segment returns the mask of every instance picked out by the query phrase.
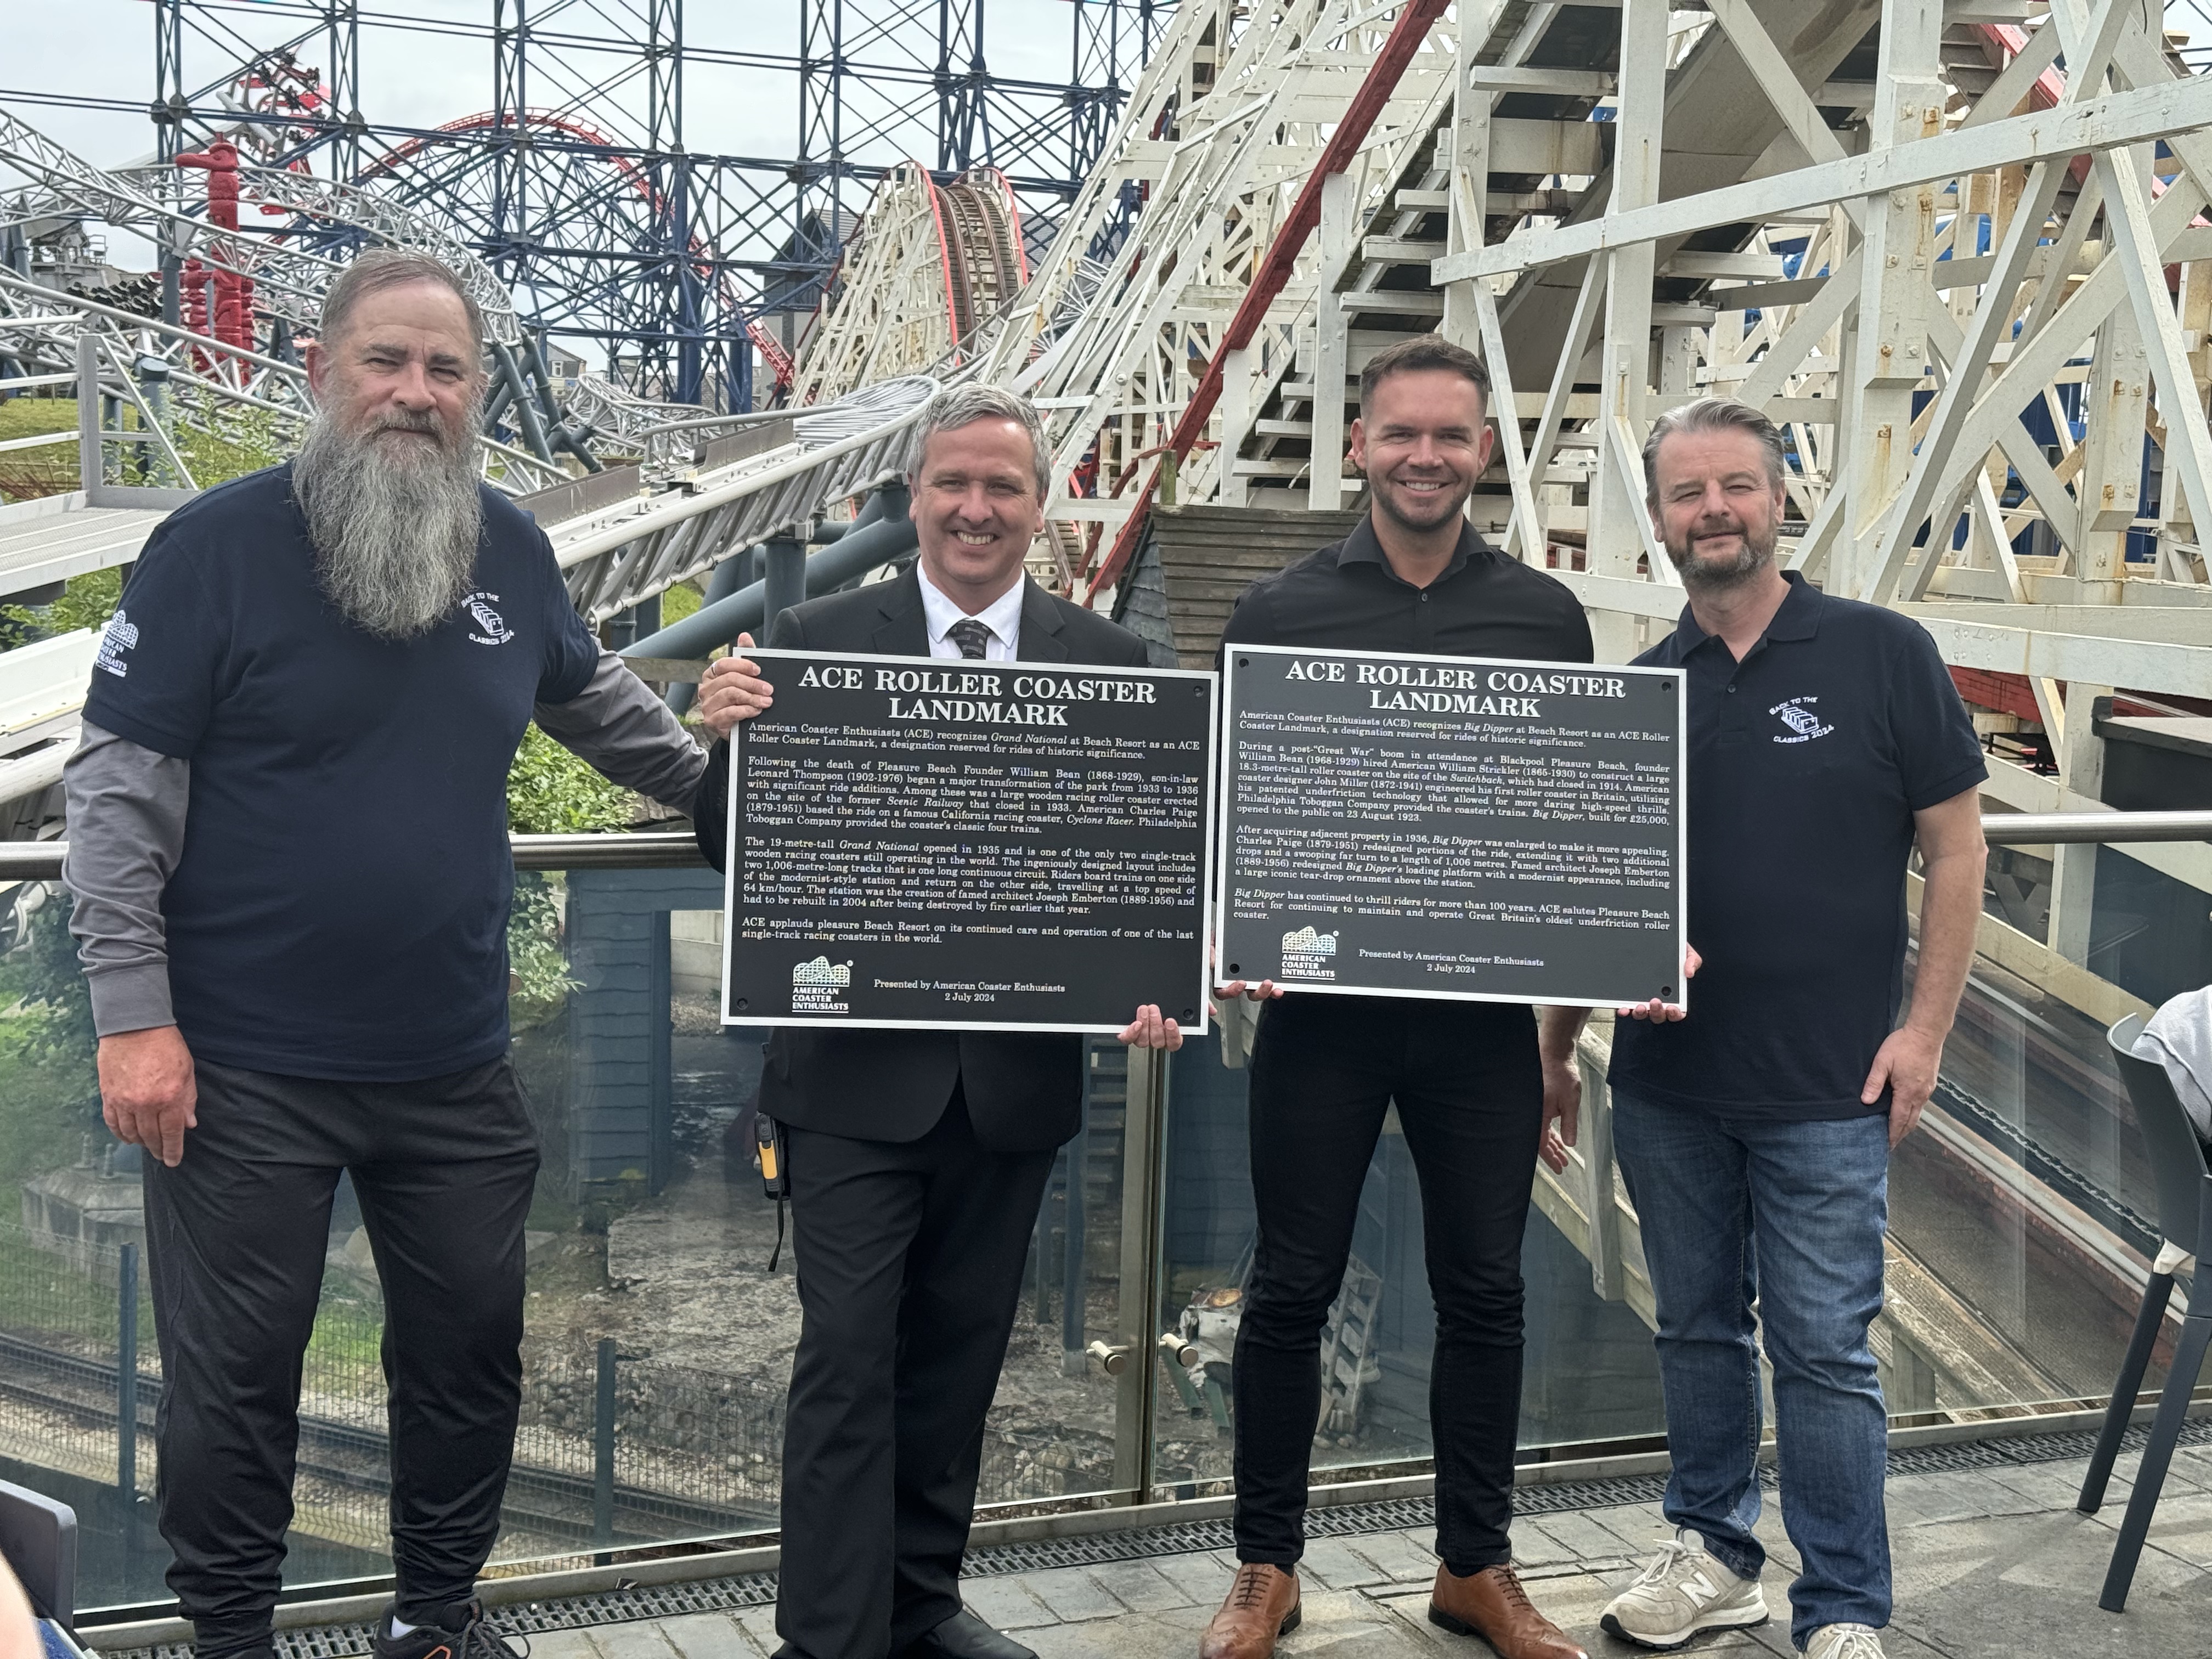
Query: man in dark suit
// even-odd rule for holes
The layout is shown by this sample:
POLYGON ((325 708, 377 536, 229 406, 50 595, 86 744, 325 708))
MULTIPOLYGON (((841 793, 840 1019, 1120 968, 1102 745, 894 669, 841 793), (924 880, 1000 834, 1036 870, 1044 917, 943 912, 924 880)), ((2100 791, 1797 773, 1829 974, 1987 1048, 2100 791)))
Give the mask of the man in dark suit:
MULTIPOLYGON (((975 1496, 984 1426, 1011 1332, 1029 1239, 1054 1152, 1080 1126, 1082 1039, 1073 1035, 782 1028, 768 1046, 760 1109, 785 1127, 803 1322, 786 1416, 779 1659, 1035 1659, 963 1607, 957 1583, 975 1496)), ((769 647, 924 657, 1146 666, 1143 642, 1106 619, 1048 594, 1026 578, 1022 561, 1042 524, 1049 451, 1027 402, 988 386, 942 392, 924 416, 911 482, 921 556, 900 577, 793 606, 773 620, 769 647)), ((737 656, 714 664, 701 690, 702 719, 720 738, 772 701, 755 664, 737 656)), ((695 811, 702 848, 719 869, 726 855, 729 746, 717 744, 695 811)), ((1120 1036, 1125 1043, 1173 1049, 1182 1042, 1176 1024, 1147 1005, 1120 1036)))

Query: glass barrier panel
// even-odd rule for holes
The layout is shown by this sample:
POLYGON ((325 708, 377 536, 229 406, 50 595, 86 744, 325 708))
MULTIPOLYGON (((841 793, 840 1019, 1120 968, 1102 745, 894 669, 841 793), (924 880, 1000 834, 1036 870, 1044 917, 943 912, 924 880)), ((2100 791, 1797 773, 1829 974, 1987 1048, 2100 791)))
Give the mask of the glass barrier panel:
POLYGON ((1055 1155, 1036 1223, 1006 1363, 987 1425, 978 1506, 1028 1504, 1108 1492, 1115 1486, 1116 1387, 1091 1348, 1115 1345, 1120 1315, 1120 1273, 1128 1066, 1127 1051, 1116 1042, 1092 1040, 1083 1043, 1085 1116, 1082 1132, 1055 1155))
MULTIPOLYGON (((1207 1495, 1227 1489, 1235 1425, 1232 1379, 1235 1342, 1252 1266, 1255 1232, 1247 1120, 1248 1069, 1225 1063, 1219 1030, 1171 1056, 1166 1111, 1158 1322, 1196 1347, 1196 1364, 1187 1370, 1162 1355, 1153 1431, 1156 1479, 1162 1497, 1207 1495)), ((1324 1400, 1311 1457, 1317 1479, 1358 1479, 1417 1463, 1431 1455, 1429 1387, 1436 1323, 1425 1267, 1421 1200, 1412 1158, 1394 1109, 1387 1116, 1367 1172, 1345 1279, 1321 1334, 1324 1400)), ((1589 1442, 1613 1442, 1663 1432, 1656 1370, 1647 1329, 1619 1287, 1610 1300, 1594 1286, 1591 1264, 1560 1224, 1574 1223, 1566 1188, 1540 1186, 1522 1243, 1526 1343, 1520 1441, 1526 1450, 1589 1442)))
MULTIPOLYGON (((2110 1396, 2158 1244, 2155 1196, 2144 1144, 2099 1022, 1991 960, 1978 957, 1945 1052, 1941 1079, 1922 1127, 1893 1153, 1887 1305, 1876 1333, 1893 1414, 2060 1406, 2110 1396)), ((2162 1385, 2171 1336, 2156 1350, 2147 1388, 2162 1385)))
MULTIPOLYGON (((528 1224, 524 1399, 494 1570, 585 1562, 608 1551, 772 1531, 780 1496, 784 1400, 800 1320, 788 1233, 771 1272, 783 1222, 761 1187, 753 1124, 766 1031, 719 1022, 721 878, 705 870, 584 870, 518 875, 510 939, 513 1055, 539 1131, 543 1160, 528 1224)), ((82 1605, 88 1607, 166 1602, 167 1552, 153 1526, 154 1418, 161 1388, 145 1272, 137 1152, 112 1144, 100 1120, 88 1006, 66 929, 66 893, 36 881, 8 890, 0 962, 10 994, 0 1030, 10 1111, 0 1133, 0 1179, 11 1186, 0 1235, 0 1474, 71 1502, 82 1524, 82 1605), (119 1491, 118 1278, 125 1246, 137 1256, 136 1497, 119 1491)), ((1088 1351, 1118 1331, 1127 1060, 1119 1044, 1084 1047, 1085 1133, 1055 1158, 1036 1219, 1008 1364, 988 1424, 979 1502, 1016 1504, 1106 1492, 1115 1478, 1116 1384, 1088 1351)), ((320 1307, 303 1369, 300 1463, 285 1582, 293 1587, 387 1574, 387 1455, 380 1285, 357 1201, 342 1178, 334 1198, 320 1307)))
MULTIPOLYGON (((522 1420, 494 1570, 586 1562, 609 1551, 755 1534, 774 1528, 780 1491, 783 1400, 799 1321, 789 1240, 771 1273, 781 1218, 760 1188, 750 1128, 766 1031, 719 1024, 720 880, 708 871, 588 869, 519 877, 511 939, 514 1055, 539 1128, 544 1158, 530 1220, 522 1420)), ((1893 1413, 1904 1423, 2096 1401, 2111 1389, 2157 1233, 2151 1171, 2098 1020, 1987 959, 1978 960, 1927 1125, 1892 1160, 1889 1301, 1875 1335, 1893 1413)), ((1128 1054, 1109 1041, 1084 1048, 1085 1133, 1056 1158, 1037 1213, 1006 1374, 988 1421, 980 1503, 1029 1504, 1118 1492, 1148 1432, 1158 1497, 1220 1492, 1231 1471, 1233 1348, 1254 1239, 1243 1067, 1217 1033, 1170 1057, 1151 1166, 1130 1169, 1128 1054), (1152 1423, 1121 1419, 1131 1393, 1102 1364, 1128 1331, 1176 1339, 1125 1357, 1154 1370, 1152 1423), (1123 1265, 1157 1249, 1158 1277, 1124 1284, 1123 1265)), ((82 1524, 82 1606, 163 1604, 167 1554, 152 1524, 161 1389, 136 1151, 114 1146, 100 1123, 88 1010, 58 884, 29 880, 0 890, 0 1475, 70 1502, 82 1524), (124 1431, 125 1376, 136 1377, 135 1430, 124 1431)), ((1583 1146, 1565 1176, 1540 1178, 1522 1249, 1528 1308, 1521 1439, 1527 1456, 1620 1444, 1663 1430, 1640 1236, 1609 1155, 1602 1078, 1608 1021, 1585 1034, 1583 1146)), ((300 1468, 285 1578, 293 1586, 370 1578, 388 1571, 381 1299, 357 1201, 342 1180, 334 1196, 320 1310, 303 1367, 300 1468)), ((1326 1480, 1417 1468, 1430 1453, 1427 1394, 1433 1331, 1412 1158, 1393 1120, 1370 1163, 1347 1278, 1324 1335, 1330 1362, 1313 1467, 1326 1480)))
MULTIPOLYGON (((766 1030, 720 1024, 721 878, 708 871, 580 870, 541 879, 560 896, 562 963, 546 963, 544 987, 517 985, 515 1054, 538 1110, 546 1158, 533 1224, 522 1435, 497 1560, 537 1560, 576 1542, 620 1548, 772 1530, 780 1495, 783 1401, 801 1322, 787 1230, 776 1270, 769 1271, 784 1221, 760 1186, 754 1120, 766 1030)), ((1105 1490, 1113 1478, 1113 1385, 1085 1350, 1111 1334, 1117 1315, 1124 1060, 1118 1044, 1085 1053, 1085 1133, 1057 1157, 1040 1208, 1008 1362, 987 1430, 979 1503, 1024 1503, 1105 1490)))
MULTIPOLYGON (((79 1520, 79 1607, 164 1603, 169 1553, 155 1532, 151 1497, 160 1470, 153 1429, 162 1388, 145 1243, 139 1151, 113 1142, 101 1121, 89 1000, 67 928, 70 897, 58 883, 30 880, 0 888, 0 1476, 71 1504, 79 1520)), ((333 1273, 304 1368, 301 1521, 288 1538, 288 1572, 301 1579, 346 1578, 388 1571, 382 1498, 361 1494, 355 1478, 369 1456, 381 1463, 382 1392, 376 1352, 378 1321, 343 1276, 333 1273)))

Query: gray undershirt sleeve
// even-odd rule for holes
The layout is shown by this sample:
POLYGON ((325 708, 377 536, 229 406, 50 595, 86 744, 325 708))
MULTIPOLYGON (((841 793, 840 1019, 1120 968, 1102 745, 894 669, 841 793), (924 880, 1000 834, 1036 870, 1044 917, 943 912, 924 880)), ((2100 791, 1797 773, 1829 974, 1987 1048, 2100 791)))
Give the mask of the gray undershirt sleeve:
POLYGON ((173 1024, 161 896, 181 854, 190 787, 190 762, 161 754, 84 721, 78 747, 64 769, 68 843, 63 879, 75 898, 70 923, 88 984, 96 1032, 100 1036, 173 1024))
POLYGON ((539 727, 611 781, 688 814, 708 759, 665 703, 615 654, 603 649, 589 681, 577 696, 559 704, 538 704, 534 714, 539 727))

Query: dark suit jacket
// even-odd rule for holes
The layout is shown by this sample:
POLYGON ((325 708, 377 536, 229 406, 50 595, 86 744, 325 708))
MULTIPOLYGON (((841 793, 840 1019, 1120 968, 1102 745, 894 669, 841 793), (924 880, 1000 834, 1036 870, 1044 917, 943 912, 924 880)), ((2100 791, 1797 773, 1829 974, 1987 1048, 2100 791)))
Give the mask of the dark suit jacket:
MULTIPOLYGON (((850 1138, 897 1142, 916 1140, 935 1126, 958 1082, 979 1142, 996 1151, 1055 1147, 1073 1134, 1080 1123, 1081 1038, 1070 1035, 779 1027, 768 1046, 761 1109, 779 1121, 850 1138)), ((919 578, 911 568, 896 580, 808 601, 777 616, 765 641, 769 647, 926 657, 929 648, 919 578)), ((1140 667, 1148 664, 1144 642, 1112 622, 1048 593, 1026 578, 1018 645, 1018 659, 1140 667)), ((716 745, 693 813, 701 848, 717 870, 723 867, 726 842, 729 745, 716 745)))

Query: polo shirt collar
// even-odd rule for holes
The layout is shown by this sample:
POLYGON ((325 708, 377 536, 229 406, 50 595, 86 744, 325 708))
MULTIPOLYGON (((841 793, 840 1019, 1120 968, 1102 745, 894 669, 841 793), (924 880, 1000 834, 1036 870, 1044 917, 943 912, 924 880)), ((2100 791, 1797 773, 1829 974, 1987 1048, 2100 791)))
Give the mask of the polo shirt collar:
MULTIPOLYGON (((1826 604, 1826 597, 1797 571, 1786 569, 1782 574, 1789 591, 1758 643, 1796 642, 1813 639, 1817 636, 1820 613, 1826 604)), ((1697 623, 1692 609, 1686 604, 1679 620, 1675 635, 1679 657, 1685 657, 1712 638, 1697 623)))
MULTIPOLYGON (((1389 563, 1374 531, 1370 509, 1341 545, 1336 560, 1340 569, 1359 562, 1376 566, 1387 578, 1408 586, 1389 563)), ((1457 544, 1451 559, 1436 582, 1447 581, 1465 568, 1471 561, 1488 558, 1490 550, 1469 524, 1462 519, 1457 544)))

